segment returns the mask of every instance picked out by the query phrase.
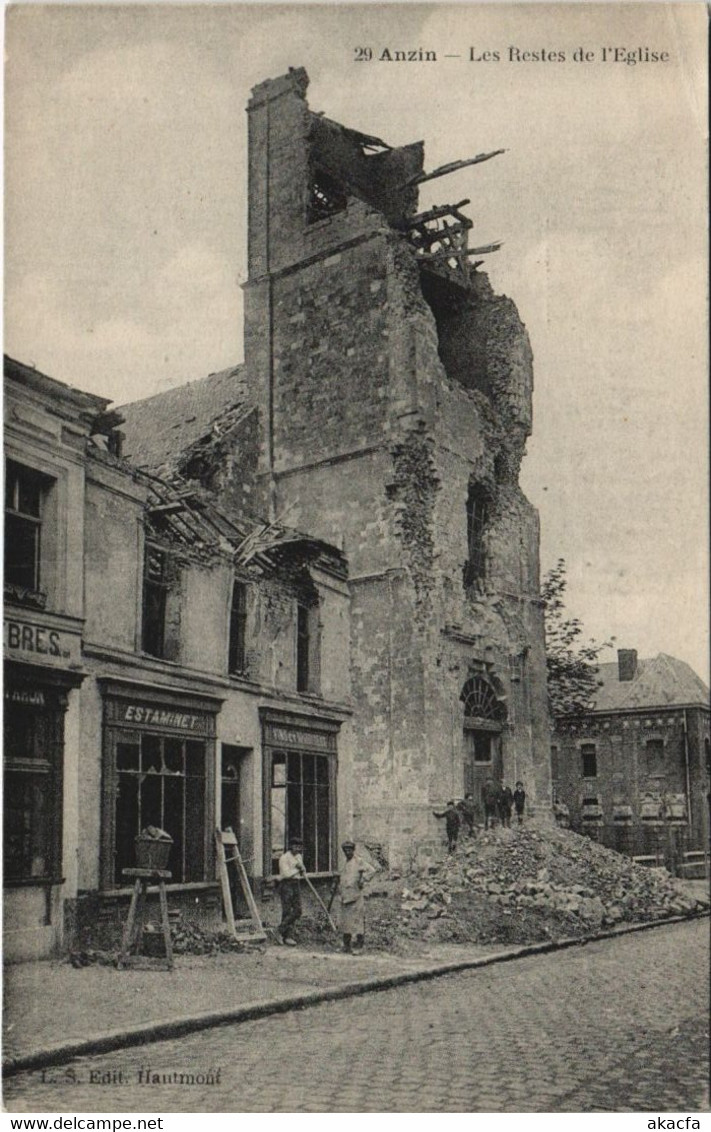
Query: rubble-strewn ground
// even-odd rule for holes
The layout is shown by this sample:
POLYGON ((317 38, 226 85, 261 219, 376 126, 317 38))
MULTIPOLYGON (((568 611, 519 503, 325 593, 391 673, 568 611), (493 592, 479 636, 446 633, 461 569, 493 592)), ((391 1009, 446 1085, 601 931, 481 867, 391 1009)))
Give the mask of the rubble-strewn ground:
MULTIPOLYGON (((515 945, 581 936, 618 923, 648 921, 708 908, 710 900, 662 869, 648 869, 582 835, 558 827, 531 823, 462 837, 454 854, 431 866, 422 875, 378 874, 366 888, 367 950, 416 957, 432 945, 448 944, 515 945)), ((243 945, 223 931, 205 929, 181 919, 172 926, 175 955, 215 955, 243 951, 243 945)), ((83 931, 69 959, 75 967, 114 962, 120 939, 119 925, 95 925, 83 931)), ((306 913, 293 933, 300 944, 332 952, 340 947, 342 937, 331 930, 321 912, 306 913)), ((339 903, 335 899, 333 915, 337 920, 339 903)), ((277 932, 269 931, 270 941, 276 940, 277 932)), ((307 911, 315 906, 305 897, 307 911)))
MULTIPOLYGON (((691 893, 688 887, 664 870, 646 868, 588 838, 557 827, 525 825, 479 832, 477 836, 460 838, 456 852, 437 865, 430 865, 425 876, 415 875, 382 880, 377 876, 367 889, 367 943, 370 948, 382 948, 402 954, 417 952, 422 944, 443 943, 521 944, 579 936, 623 922, 647 921, 697 911, 710 905, 708 899, 691 893)), ((300 940, 327 944, 334 939, 322 920, 304 917, 297 932, 300 940)))

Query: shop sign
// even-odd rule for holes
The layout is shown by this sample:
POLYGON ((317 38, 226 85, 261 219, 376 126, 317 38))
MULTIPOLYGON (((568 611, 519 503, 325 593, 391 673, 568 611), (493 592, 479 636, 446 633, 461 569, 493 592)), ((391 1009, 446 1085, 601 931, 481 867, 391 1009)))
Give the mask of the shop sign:
POLYGON ((139 726, 203 735, 210 734, 210 725, 212 717, 205 714, 182 710, 178 708, 137 701, 109 701, 107 705, 108 718, 112 723, 129 727, 139 726))
POLYGON ((28 660, 38 663, 66 667, 68 662, 78 662, 80 658, 80 635, 46 625, 6 617, 4 621, 4 650, 6 658, 28 660))
POLYGON ((336 747, 335 735, 329 732, 325 732, 296 729, 280 725, 267 723, 265 727, 265 738, 268 744, 292 748, 312 750, 334 751, 336 747))
POLYGON ((4 690, 4 698, 6 702, 17 703, 30 706, 41 707, 45 706, 45 693, 40 689, 18 688, 6 687, 4 690))

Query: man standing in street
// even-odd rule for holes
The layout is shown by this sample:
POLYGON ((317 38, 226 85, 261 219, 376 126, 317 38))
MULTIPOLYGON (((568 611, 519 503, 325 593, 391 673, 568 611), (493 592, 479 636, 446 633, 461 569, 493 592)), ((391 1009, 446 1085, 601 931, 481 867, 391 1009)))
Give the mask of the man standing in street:
POLYGON ((365 916, 363 889, 365 882, 375 874, 375 869, 355 854, 355 842, 346 839, 341 846, 346 859, 340 875, 341 923, 344 951, 348 953, 362 950, 364 944, 365 916), (353 936, 355 936, 355 942, 352 947, 353 936))
POLYGON ((521 824, 523 820, 526 796, 522 781, 518 780, 515 785, 515 789, 513 795, 513 800, 518 823, 521 824))
POLYGON ((464 799, 457 804, 457 808, 460 814, 462 821, 467 828, 467 834, 471 837, 474 833, 475 807, 473 794, 470 792, 466 794, 464 799))
POLYGON ((504 786, 500 789, 499 798, 499 813, 501 821, 503 827, 510 828, 511 822, 511 816, 513 804, 513 794, 509 786, 504 786))
POLYGON ((296 942, 290 934, 293 927, 302 914, 300 878, 305 875, 305 868, 302 857, 302 841, 297 838, 291 838, 289 844, 289 849, 283 853, 279 859, 279 889, 282 912, 282 918, 278 930, 282 942, 289 946, 296 946, 296 942))

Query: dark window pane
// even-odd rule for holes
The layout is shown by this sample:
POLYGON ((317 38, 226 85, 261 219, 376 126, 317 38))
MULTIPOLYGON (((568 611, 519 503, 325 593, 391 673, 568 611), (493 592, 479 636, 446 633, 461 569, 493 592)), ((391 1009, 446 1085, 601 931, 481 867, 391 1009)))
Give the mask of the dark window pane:
POLYGON ((196 776, 204 778, 205 772, 205 744, 200 741, 189 740, 186 744, 186 771, 189 776, 196 776))
POLYGON ((39 713, 26 709, 19 705, 5 703, 4 708, 4 752, 6 760, 19 759, 25 760, 44 757, 37 742, 39 727, 39 713))
POLYGON ((6 468, 5 483, 5 510, 17 510, 17 475, 12 466, 8 461, 6 468))
POLYGON ((135 850, 134 841, 139 831, 138 797, 139 779, 133 774, 119 774, 118 779, 116 803, 115 844, 115 883, 119 885, 129 883, 122 876, 122 869, 135 868, 135 850))
POLYGON ((305 692, 309 690, 309 646, 310 642, 309 623, 309 609, 302 605, 297 605, 297 691, 305 692))
POLYGON ((239 782, 223 779, 221 790, 221 826, 223 830, 229 827, 238 835, 240 828, 240 803, 239 782))
POLYGON ((52 835, 51 808, 51 775, 47 772, 40 773, 6 770, 4 777, 4 869, 6 879, 26 879, 49 875, 51 871, 51 860, 50 856, 52 835))
POLYGON ((204 854, 205 820, 204 816, 205 806, 204 779, 188 777, 186 781, 185 790, 186 797, 185 810, 185 881, 194 881, 204 879, 204 854))
POLYGON ((491 736, 485 733, 474 733, 474 761, 480 763, 487 763, 492 761, 491 736))
POLYGON ((588 778, 597 777, 596 749, 594 744, 585 744, 581 746, 581 751, 583 770, 583 777, 588 778))
POLYGON ((303 837, 302 816, 302 804, 301 789, 299 785, 291 784, 287 788, 286 842, 295 837, 303 837))
POLYGON ((169 774, 182 774, 184 771, 183 758, 183 744, 181 740, 172 738, 165 738, 163 748, 164 771, 169 774))
POLYGON ((323 757, 316 757, 315 761, 316 777, 316 782, 323 784, 328 784, 328 768, 329 762, 327 758, 323 757))
POLYGON ((166 608, 168 588, 168 562, 166 553, 148 544, 145 549, 144 568, 143 595, 142 650, 154 656, 161 657, 165 656, 165 638, 166 608))
POLYGON ((304 782, 313 783, 315 780, 315 775, 314 762, 315 756, 308 754, 304 754, 303 757, 302 768, 303 780, 304 782))
POLYGON ((302 800, 303 816, 303 825, 302 834, 304 841, 304 851, 303 856, 306 869, 311 872, 316 871, 316 787, 307 782, 303 788, 302 800))
POLYGON ((116 766, 119 771, 139 771, 139 745, 136 743, 118 743, 116 749, 116 766))
POLYGON ((162 780, 159 774, 147 774, 141 779, 140 794, 140 825, 142 830, 149 825, 154 825, 160 828, 162 820, 162 780))
POLYGON ((238 673, 243 671, 245 667, 246 606, 246 588, 244 583, 234 581, 230 616, 228 669, 229 673, 238 673))
POLYGON ((6 467, 6 487, 5 496, 7 509, 29 516, 39 518, 41 513, 41 503, 43 484, 50 482, 39 473, 8 460, 6 467))
MULTIPOLYGON (((181 776, 170 777, 166 776, 163 781, 164 805, 161 827, 172 837, 174 843, 170 855, 168 867, 172 874, 172 880, 177 883, 183 880, 183 850, 184 802, 186 790, 186 780, 181 776)), ((202 866, 202 844, 198 864, 202 866)))
POLYGON ((317 871, 330 871, 331 866, 330 857, 330 819, 329 790, 327 786, 318 786, 316 796, 316 809, 317 831, 316 841, 317 871))
POLYGON ((164 587, 145 582, 144 586, 143 607, 143 624, 142 645, 143 651, 158 657, 162 657, 165 649, 165 627, 166 591, 164 587))
POLYGON ((7 513, 5 520, 5 543, 4 552, 5 582, 33 591, 39 588, 39 549, 40 527, 38 523, 7 513))
POLYGON ((287 760, 287 779, 289 783, 293 783, 300 784, 302 780, 301 767, 301 755, 298 753, 289 753, 287 760))
POLYGON ((158 773, 161 769, 161 741, 159 737, 151 734, 144 734, 141 742, 142 750, 142 763, 141 768, 144 773, 158 773))

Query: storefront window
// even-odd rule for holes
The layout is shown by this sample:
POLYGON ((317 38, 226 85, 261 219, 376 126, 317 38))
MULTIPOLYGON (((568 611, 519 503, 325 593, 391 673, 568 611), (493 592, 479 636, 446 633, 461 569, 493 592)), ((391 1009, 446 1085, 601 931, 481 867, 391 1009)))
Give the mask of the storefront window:
POLYGON ((115 803, 115 855, 114 884, 126 884, 121 871, 135 866, 134 838, 148 825, 154 825, 168 832, 174 841, 169 864, 174 883, 205 880, 206 743, 200 740, 138 732, 115 735, 114 749, 116 790, 115 803))
POLYGON ((329 756, 310 753, 275 751, 272 755, 270 804, 271 824, 272 872, 278 872, 278 859, 292 837, 301 837, 304 845, 303 857, 307 872, 331 872, 331 794, 329 766, 329 756))
POLYGON ((279 858, 292 838, 302 839, 305 866, 309 873, 331 873, 335 866, 335 846, 337 842, 336 818, 337 814, 336 795, 338 763, 337 739, 340 723, 333 720, 262 708, 264 751, 263 777, 264 797, 264 868, 266 876, 277 874, 279 858))
POLYGON ((54 876, 60 869, 55 808, 58 787, 52 739, 53 719, 51 713, 21 704, 6 701, 4 713, 4 876, 6 881, 27 881, 54 876))

